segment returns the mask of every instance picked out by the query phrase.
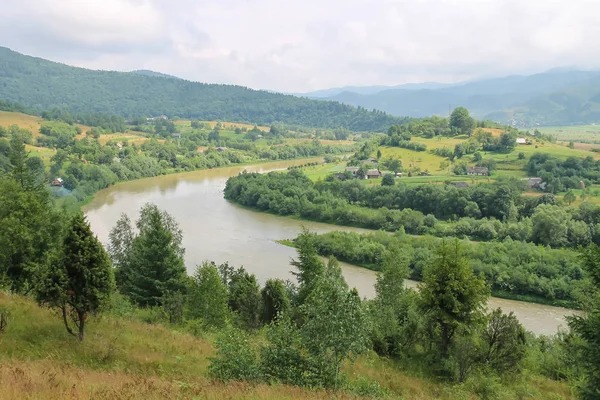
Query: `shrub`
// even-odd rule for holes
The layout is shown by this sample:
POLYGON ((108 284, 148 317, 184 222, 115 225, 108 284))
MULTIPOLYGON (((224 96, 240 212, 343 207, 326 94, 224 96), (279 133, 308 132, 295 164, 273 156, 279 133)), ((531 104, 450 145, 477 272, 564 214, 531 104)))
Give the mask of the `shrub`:
POLYGON ((261 376, 256 353, 247 336, 244 332, 234 329, 228 329, 219 336, 216 341, 216 356, 210 358, 211 363, 209 367, 209 371, 210 375, 222 381, 237 380, 255 381, 260 379, 261 376))

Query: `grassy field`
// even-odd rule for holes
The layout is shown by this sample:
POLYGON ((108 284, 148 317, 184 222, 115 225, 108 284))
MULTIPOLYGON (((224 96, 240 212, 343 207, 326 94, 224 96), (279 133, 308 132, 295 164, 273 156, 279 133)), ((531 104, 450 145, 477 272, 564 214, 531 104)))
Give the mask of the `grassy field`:
POLYGON ((38 134, 41 124, 44 120, 42 118, 38 117, 15 112, 0 111, 0 126, 7 127, 12 125, 16 125, 22 128, 26 129, 31 130, 34 136, 38 134))
MULTIPOLYGON (((158 324, 143 323, 138 318, 121 319, 107 315, 89 318, 86 340, 81 343, 67 334, 58 315, 37 306, 27 298, 0 293, 0 309, 11 312, 7 330, 0 334, 0 387, 2 400, 31 399, 193 399, 356 399, 362 398, 345 392, 332 393, 321 390, 308 390, 277 384, 222 383, 211 380, 207 375, 209 359, 214 353, 213 342, 214 334, 206 333, 199 337, 158 324)), ((362 376, 377 382, 391 393, 390 398, 401 398, 406 400, 445 399, 478 399, 471 385, 451 385, 424 379, 404 373, 390 361, 382 359, 371 353, 346 366, 345 370, 352 381, 362 376)), ((523 375, 510 388, 505 388, 508 398, 523 398, 516 393, 527 393, 527 398, 555 400, 573 398, 566 384, 539 377, 523 375)), ((262 333, 258 332, 255 341, 262 341, 262 333)))
POLYGON ((560 141, 579 141, 596 142, 600 143, 600 125, 582 125, 578 126, 562 126, 540 127, 536 129, 545 134, 549 134, 555 136, 560 141))

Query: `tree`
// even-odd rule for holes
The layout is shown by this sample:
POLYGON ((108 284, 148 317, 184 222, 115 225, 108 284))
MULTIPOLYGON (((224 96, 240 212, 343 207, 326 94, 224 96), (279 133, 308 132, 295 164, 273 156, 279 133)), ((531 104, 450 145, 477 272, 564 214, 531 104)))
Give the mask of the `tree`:
POLYGON ((307 321, 302 325, 300 334, 304 345, 319 375, 324 386, 338 387, 341 367, 344 360, 352 355, 357 355, 366 350, 368 322, 367 316, 356 289, 349 290, 342 276, 338 263, 333 260, 328 264, 326 272, 318 277, 313 291, 309 294, 301 309, 307 321))
POLYGON ((414 291, 405 289, 404 282, 408 275, 409 260, 400 247, 392 247, 384 254, 381 270, 377 275, 377 280, 375 285, 376 297, 370 305, 370 310, 373 320, 373 331, 371 335, 375 352, 385 356, 401 356, 407 347, 417 339, 417 332, 419 328, 420 319, 416 313, 414 297, 414 291))
POLYGON ((508 315, 504 314, 499 307, 490 314, 488 323, 482 334, 484 350, 484 361, 490 365, 496 371, 502 373, 510 371, 516 373, 520 361, 525 357, 526 351, 526 331, 512 312, 508 315))
POLYGON ((469 114, 468 110, 463 107, 458 107, 454 109, 450 117, 450 127, 458 130, 462 134, 470 135, 475 127, 475 121, 469 114))
POLYGON ((391 174, 387 174, 383 176, 381 185, 384 186, 394 186, 395 184, 395 177, 391 174))
POLYGON ((242 267, 232 273, 228 283, 229 291, 229 308, 238 315, 241 325, 247 329, 259 328, 260 318, 260 313, 261 301, 260 288, 254 274, 250 274, 242 267))
POLYGON ((559 206, 547 204, 540 204, 535 209, 531 218, 532 228, 531 240, 536 243, 555 247, 559 247, 565 245, 567 240, 568 224, 571 218, 564 208, 559 206))
POLYGON ((114 284, 110 261, 101 244, 92 232, 82 213, 78 213, 72 219, 61 248, 51 260, 38 287, 37 294, 38 303, 60 310, 66 329, 70 334, 75 335, 68 321, 69 316, 78 329, 77 335, 80 341, 84 339, 85 322, 89 313, 94 313, 107 303, 114 284))
POLYGON ((167 292, 172 293, 184 291, 187 277, 183 257, 184 250, 181 246, 181 231, 175 221, 168 213, 159 210, 157 206, 152 204, 147 204, 140 210, 140 218, 137 223, 139 234, 133 240, 131 254, 129 261, 128 273, 123 282, 124 291, 133 301, 142 306, 154 306, 162 304, 161 299, 167 292))
POLYGON ((306 298, 312 291, 318 279, 323 273, 325 267, 318 254, 315 243, 315 235, 304 228, 295 241, 296 247, 299 259, 291 261, 291 265, 297 268, 299 272, 294 272, 297 278, 299 285, 298 301, 301 305, 306 298))
POLYGON ((571 205, 575 200, 576 202, 576 196, 572 190, 568 190, 565 194, 563 198, 564 201, 569 205, 571 205))
POLYGON ((586 315, 575 315, 568 318, 569 327, 583 340, 582 351, 579 352, 579 362, 583 368, 584 374, 584 379, 579 388, 579 394, 582 399, 587 400, 595 400, 599 398, 600 392, 600 248, 594 244, 582 251, 583 264, 589 275, 593 284, 593 288, 586 301, 582 306, 586 315))
POLYGON ((468 331, 474 329, 483 322, 485 305, 489 296, 489 290, 484 279, 475 275, 467 260, 462 254, 459 241, 455 240, 454 244, 449 244, 444 240, 437 250, 437 256, 433 263, 426 267, 423 276, 423 281, 420 287, 420 296, 421 308, 431 325, 437 339, 442 358, 446 358, 456 333, 460 330, 468 331))
POLYGON ((378 160, 381 159, 382 155, 381 151, 379 148, 377 151, 377 158, 378 160))
POLYGON ((187 318, 194 320, 201 319, 203 324, 208 327, 223 328, 227 323, 229 314, 228 301, 228 290, 220 275, 215 263, 205 263, 197 267, 191 281, 189 289, 186 313, 187 318))
POLYGON ((113 266, 115 269, 115 280, 120 290, 126 287, 131 266, 130 262, 133 249, 133 243, 135 236, 130 219, 126 214, 122 213, 116 224, 110 232, 109 235, 108 253, 112 261, 113 266))
POLYGON ((290 301, 284 283, 278 279, 268 279, 261 293, 263 308, 263 322, 268 324, 279 318, 279 316, 286 316, 290 310, 290 301))

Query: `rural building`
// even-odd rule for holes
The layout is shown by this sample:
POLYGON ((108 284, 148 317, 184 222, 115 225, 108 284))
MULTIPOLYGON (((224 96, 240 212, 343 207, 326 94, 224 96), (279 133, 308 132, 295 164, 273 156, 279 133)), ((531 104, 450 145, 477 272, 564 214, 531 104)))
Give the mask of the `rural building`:
POLYGON ((357 176, 356 175, 359 169, 359 167, 347 167, 346 166, 345 171, 348 172, 352 173, 353 176, 357 176))
POLYGON ((180 139, 181 137, 181 133, 172 133, 171 137, 172 136, 174 138, 180 139))
POLYGON ((464 181, 454 181, 449 183, 457 188, 465 188, 469 187, 468 183, 464 181))
POLYGON ((546 185, 542 182, 542 178, 536 177, 532 177, 534 178, 525 178, 521 179, 527 183, 528 189, 543 189, 546 185))
POLYGON ((489 174, 489 171, 487 167, 467 167, 467 175, 486 176, 490 175, 489 174))
POLYGON ((381 174, 379 170, 375 169, 371 169, 369 170, 368 170, 366 175, 368 179, 373 179, 381 177, 381 174))
POLYGON ((403 175, 403 173, 401 172, 396 172, 395 175, 397 177, 402 177, 403 175))
POLYGON ((59 187, 62 187, 64 182, 65 181, 61 178, 56 178, 52 181, 51 186, 59 187))
POLYGON ((225 147, 218 147, 215 149, 219 152, 223 152, 224 151, 228 149, 225 147))

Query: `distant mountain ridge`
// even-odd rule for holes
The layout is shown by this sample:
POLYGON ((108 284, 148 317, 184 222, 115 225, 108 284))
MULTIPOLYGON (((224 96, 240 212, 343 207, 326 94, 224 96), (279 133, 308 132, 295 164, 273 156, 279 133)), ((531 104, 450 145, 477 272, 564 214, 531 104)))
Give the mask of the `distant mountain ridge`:
POLYGON ((135 70, 130 72, 132 73, 147 76, 159 77, 173 79, 181 79, 181 78, 171 75, 153 71, 151 70, 142 69, 140 70, 135 70))
POLYGON ((331 128, 344 127, 356 131, 385 131, 390 125, 406 120, 381 112, 375 112, 335 102, 318 101, 284 94, 255 90, 240 86, 191 82, 186 80, 169 78, 151 71, 123 72, 88 70, 21 54, 0 46, 0 99, 22 104, 27 107, 42 110, 58 107, 77 112, 96 112, 120 115, 127 117, 164 115, 203 119, 253 123, 267 125, 277 122, 288 124, 319 128, 331 128))
POLYGON ((386 87, 382 86, 360 87, 358 91, 352 91, 350 87, 339 89, 331 89, 303 94, 308 97, 334 101, 370 109, 378 109, 394 115, 406 115, 412 117, 423 117, 433 115, 447 116, 450 110, 458 106, 467 107, 475 117, 521 126, 548 125, 564 125, 600 122, 600 71, 583 71, 571 69, 555 69, 542 73, 525 76, 517 75, 450 85, 437 84, 415 84, 411 86, 386 87), (329 92, 334 93, 328 96, 318 96, 329 92))
POLYGON ((347 86, 343 87, 326 89, 303 93, 294 93, 295 95, 310 98, 321 99, 338 95, 342 93, 347 92, 364 95, 373 95, 388 90, 398 89, 407 90, 438 89, 455 85, 453 84, 442 83, 436 82, 425 82, 421 83, 410 83, 393 86, 380 85, 370 86, 347 86))

